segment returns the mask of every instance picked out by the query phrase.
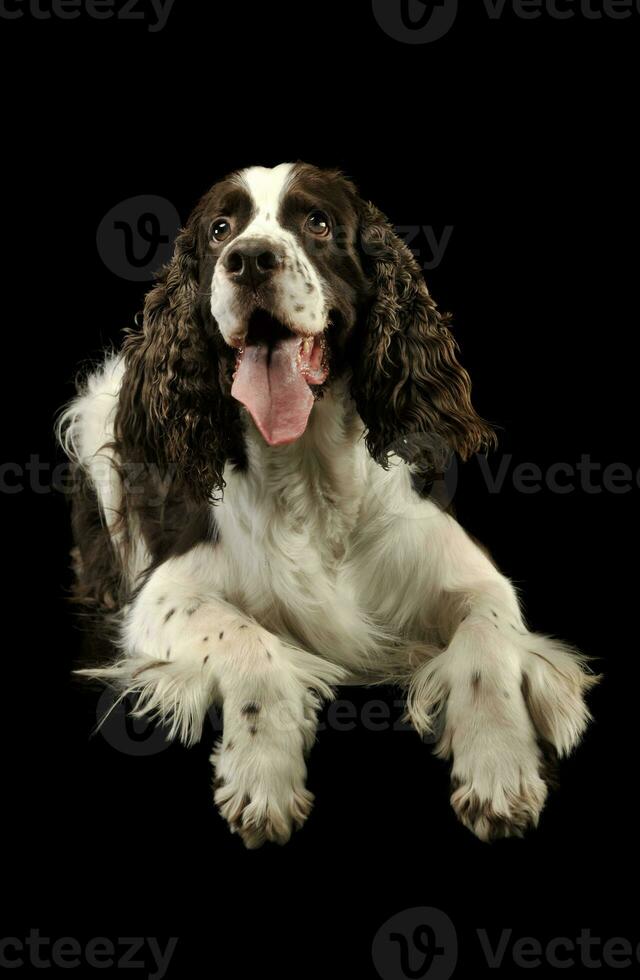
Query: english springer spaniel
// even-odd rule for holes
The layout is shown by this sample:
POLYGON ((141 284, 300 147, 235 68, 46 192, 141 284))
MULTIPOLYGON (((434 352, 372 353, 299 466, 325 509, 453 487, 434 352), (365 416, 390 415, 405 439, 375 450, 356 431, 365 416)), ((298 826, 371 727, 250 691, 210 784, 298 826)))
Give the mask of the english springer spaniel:
POLYGON ((117 657, 83 674, 113 682, 138 714, 156 717, 187 745, 199 740, 210 705, 223 705, 224 735, 213 751, 215 803, 248 847, 286 839, 309 815, 313 797, 305 786, 305 755, 314 741, 318 706, 341 683, 396 682, 406 691, 407 714, 418 732, 436 742, 437 755, 452 760, 452 805, 459 819, 481 839, 518 834, 537 822, 547 795, 547 763, 575 747, 590 717, 583 695, 596 680, 582 656, 561 641, 527 629, 514 587, 427 489, 456 451, 463 459, 492 445, 493 432, 471 407, 469 377, 458 361, 448 317, 439 313, 413 257, 378 208, 362 200, 349 179, 305 164, 283 164, 274 168, 250 167, 222 180, 201 200, 176 240, 174 256, 146 298, 142 324, 127 334, 122 351, 91 372, 61 419, 61 438, 79 483, 73 509, 76 598, 105 614, 103 622, 115 627, 117 657))

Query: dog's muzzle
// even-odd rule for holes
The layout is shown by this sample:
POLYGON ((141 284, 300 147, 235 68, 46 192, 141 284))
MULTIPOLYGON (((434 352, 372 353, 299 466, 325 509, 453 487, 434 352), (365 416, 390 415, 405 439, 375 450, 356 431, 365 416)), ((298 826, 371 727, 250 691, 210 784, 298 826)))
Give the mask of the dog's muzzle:
POLYGON ((269 239, 248 239, 238 244, 224 258, 224 266, 228 276, 236 285, 248 287, 254 290, 268 282, 282 266, 284 261, 284 254, 269 239))

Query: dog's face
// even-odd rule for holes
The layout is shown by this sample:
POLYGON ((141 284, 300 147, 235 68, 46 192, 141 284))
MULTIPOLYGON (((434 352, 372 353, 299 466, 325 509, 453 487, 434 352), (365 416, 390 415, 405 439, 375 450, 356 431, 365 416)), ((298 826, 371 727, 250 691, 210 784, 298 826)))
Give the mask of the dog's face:
POLYGON ((367 294, 367 280, 358 254, 356 197, 350 184, 338 174, 325 172, 307 165, 283 164, 272 169, 252 167, 221 181, 209 194, 200 217, 200 287, 215 324, 226 344, 235 351, 236 361, 231 394, 246 407, 268 445, 279 445, 294 441, 302 434, 320 387, 326 383, 339 361, 332 347, 351 330, 367 294))
POLYGON ((362 200, 353 184, 339 173, 303 164, 284 164, 274 168, 250 167, 220 181, 199 203, 176 240, 175 254, 146 298, 143 328, 130 334, 125 347, 127 369, 116 420, 116 435, 122 458, 153 460, 165 467, 178 467, 185 483, 201 498, 223 488, 226 461, 243 459, 247 411, 268 446, 293 443, 304 433, 316 399, 335 376, 347 376, 349 393, 364 424, 366 445, 373 458, 385 467, 393 454, 426 470, 439 470, 444 456, 456 450, 463 458, 491 443, 493 434, 471 405, 469 376, 459 363, 447 316, 439 314, 415 259, 374 204, 362 200))

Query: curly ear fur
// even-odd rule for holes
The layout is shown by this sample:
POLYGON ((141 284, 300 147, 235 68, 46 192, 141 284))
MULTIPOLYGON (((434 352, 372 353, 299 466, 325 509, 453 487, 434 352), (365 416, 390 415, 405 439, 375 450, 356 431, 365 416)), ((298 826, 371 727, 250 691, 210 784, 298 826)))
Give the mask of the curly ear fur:
POLYGON ((370 203, 363 204, 361 210, 361 243, 364 267, 371 280, 372 296, 363 327, 352 357, 353 393, 359 412, 367 428, 366 444, 375 460, 386 468, 390 452, 427 469, 441 469, 453 450, 464 459, 496 442, 494 432, 476 413, 471 404, 471 385, 469 376, 456 357, 457 345, 449 329, 449 316, 440 314, 428 291, 414 256, 396 235, 384 215, 370 203))
POLYGON ((207 336, 199 309, 200 292, 197 235, 198 210, 177 237, 173 259, 162 271, 155 287, 146 296, 142 329, 128 332, 123 349, 126 367, 115 425, 116 442, 121 462, 154 464, 162 473, 174 473, 196 499, 206 498, 224 486, 223 473, 225 463, 231 452, 231 439, 236 430, 237 414, 221 389, 222 365, 213 339, 207 336))

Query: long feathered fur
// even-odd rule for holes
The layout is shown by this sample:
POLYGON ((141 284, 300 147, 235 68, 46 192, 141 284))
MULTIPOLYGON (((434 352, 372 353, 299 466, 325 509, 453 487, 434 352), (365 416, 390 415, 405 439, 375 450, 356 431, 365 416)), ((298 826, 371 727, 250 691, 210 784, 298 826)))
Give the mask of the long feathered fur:
POLYGON ((62 441, 74 460, 79 488, 74 501, 78 597, 117 624, 116 650, 109 663, 84 674, 107 680, 135 699, 136 711, 163 720, 170 735, 190 745, 199 738, 208 705, 223 703, 225 738, 214 748, 214 798, 230 827, 252 848, 266 840, 284 841, 307 817, 313 799, 305 787, 305 755, 314 739, 318 704, 341 682, 398 682, 406 691, 408 713, 418 732, 437 740, 437 753, 452 760, 452 804, 462 822, 484 840, 535 826, 547 794, 547 758, 573 749, 590 718, 583 697, 595 681, 585 658, 562 642, 527 629, 514 587, 452 517, 414 491, 410 470, 439 471, 453 451, 465 458, 492 445, 494 432, 472 409, 470 377, 459 362, 449 318, 439 313, 412 255, 377 208, 360 200, 354 187, 336 172, 284 165, 271 171, 254 167, 220 183, 200 203, 176 241, 175 255, 146 299, 142 326, 127 334, 122 352, 89 377, 63 418, 62 441), (207 231, 215 215, 232 213, 235 200, 236 244, 256 229, 280 250, 289 312, 324 318, 332 376, 317 394, 304 435, 288 445, 269 447, 230 394, 235 364, 231 333, 237 325, 237 292, 207 231), (296 202, 320 196, 339 213, 346 236, 339 252, 329 239, 306 254, 304 225, 295 225, 296 202))
POLYGON ((359 413, 367 427, 366 444, 375 460, 384 466, 391 454, 399 455, 408 462, 417 464, 421 470, 441 469, 455 451, 463 460, 494 445, 495 436, 490 426, 479 417, 471 405, 471 379, 457 359, 457 345, 450 329, 450 317, 440 313, 428 291, 415 257, 394 232, 386 217, 371 203, 361 205, 361 236, 365 267, 372 279, 372 301, 354 346, 352 391, 359 413))

